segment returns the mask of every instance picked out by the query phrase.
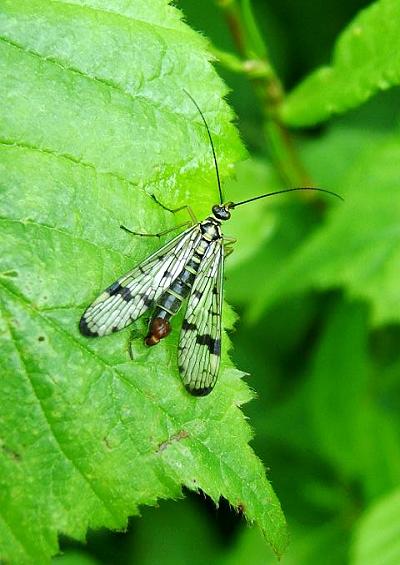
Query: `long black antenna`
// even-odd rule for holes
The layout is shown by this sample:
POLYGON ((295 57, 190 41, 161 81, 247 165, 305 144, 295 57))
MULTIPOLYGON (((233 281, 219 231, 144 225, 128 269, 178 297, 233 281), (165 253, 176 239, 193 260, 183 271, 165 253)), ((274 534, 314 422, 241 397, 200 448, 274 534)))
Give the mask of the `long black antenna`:
POLYGON ((202 112, 199 106, 195 100, 189 92, 185 89, 183 89, 187 96, 190 98, 200 114, 206 128, 210 142, 212 150, 215 167, 218 187, 220 199, 220 204, 223 204, 223 198, 220 180, 219 173, 218 165, 217 161, 213 142, 211 134, 208 125, 202 112))
POLYGON ((236 203, 230 203, 228 207, 232 209, 244 204, 257 200, 267 197, 290 192, 297 191, 309 190, 323 192, 329 194, 338 198, 343 201, 345 200, 338 194, 334 192, 324 189, 320 188, 308 187, 300 187, 296 188, 291 188, 269 193, 258 196, 236 203))

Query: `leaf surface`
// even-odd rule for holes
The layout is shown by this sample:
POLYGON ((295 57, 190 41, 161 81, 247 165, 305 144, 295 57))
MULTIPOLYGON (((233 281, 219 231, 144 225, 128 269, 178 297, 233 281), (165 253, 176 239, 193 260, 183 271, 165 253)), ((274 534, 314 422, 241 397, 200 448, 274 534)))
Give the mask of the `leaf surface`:
POLYGON ((319 68, 308 76, 288 95, 282 108, 282 117, 287 124, 294 126, 309 126, 325 121, 333 115, 342 113, 363 103, 376 93, 400 84, 400 63, 396 55, 400 48, 400 36, 398 32, 400 24, 400 6, 396 0, 379 0, 358 14, 339 37, 334 49, 331 65, 319 68))
POLYGON ((360 520, 356 528, 353 543, 352 552, 351 565, 394 565, 399 562, 400 556, 400 490, 396 489, 386 496, 379 500, 366 511, 360 520))
MULTIPOLYGON (((1 190, 0 337, 2 368, 0 431, 0 558, 19 563, 46 562, 58 549, 58 532, 83 541, 88 528, 125 529, 128 516, 137 513, 140 505, 181 496, 181 486, 205 492, 217 503, 221 495, 258 525, 279 555, 286 544, 285 524, 280 506, 265 476, 264 468, 248 445, 252 433, 238 407, 253 396, 227 358, 227 339, 223 354, 223 369, 216 389, 208 398, 196 399, 185 393, 177 372, 176 355, 180 319, 176 319, 171 337, 156 348, 146 349, 140 337, 132 343, 134 362, 128 358, 129 331, 92 341, 80 335, 76 326, 85 307, 110 283, 163 243, 149 238, 133 238, 118 228, 121 223, 138 232, 154 233, 179 222, 151 198, 152 193, 167 207, 191 203, 199 215, 207 214, 217 197, 214 169, 206 132, 197 111, 182 89, 187 88, 203 110, 214 136, 222 177, 228 176, 231 165, 245 153, 231 120, 232 114, 222 97, 227 90, 210 65, 205 41, 181 22, 179 12, 163 0, 143 1, 98 0, 52 1, 2 1, 0 7, 0 100, 0 186, 1 190)), ((145 322, 138 322, 136 330, 145 332, 145 322)), ((227 310, 226 325, 233 323, 227 310)))

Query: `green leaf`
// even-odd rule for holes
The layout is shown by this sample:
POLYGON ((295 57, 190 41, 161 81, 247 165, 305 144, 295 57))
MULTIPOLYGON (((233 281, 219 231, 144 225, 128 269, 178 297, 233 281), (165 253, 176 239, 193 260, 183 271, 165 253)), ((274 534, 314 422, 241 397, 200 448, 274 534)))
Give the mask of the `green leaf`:
POLYGON ((397 485, 400 472, 400 435, 389 406, 381 400, 378 387, 382 379, 382 371, 373 371, 372 363, 368 355, 368 314, 364 304, 341 302, 334 308, 317 352, 308 385, 311 417, 315 439, 313 443, 324 457, 336 468, 339 475, 350 481, 358 480, 363 488, 363 493, 366 499, 377 497, 397 485))
POLYGON ((360 520, 354 534, 352 552, 351 565, 397 565, 400 560, 400 488, 392 491, 389 495, 383 497, 367 510, 360 520))
MULTIPOLYGON (((264 281, 269 279, 276 266, 286 254, 309 229, 312 218, 307 213, 299 214, 298 198, 270 198, 245 205, 233 211, 231 220, 225 231, 237 240, 234 246, 234 253, 226 260, 226 270, 227 276, 226 293, 230 301, 243 305, 251 302, 264 288, 265 284, 256 284, 249 294, 248 281, 257 280, 264 281)), ((279 181, 270 166, 260 159, 252 158, 238 164, 236 171, 236 180, 226 182, 225 194, 227 198, 235 202, 280 189, 279 181)))
MULTIPOLYGON (((161 244, 155 240, 130 237, 118 227, 122 223, 136 231, 153 233, 173 224, 176 220, 149 196, 153 194, 168 207, 190 203, 198 214, 206 214, 217 199, 215 175, 209 144, 201 118, 182 89, 187 88, 202 107, 214 136, 222 177, 227 176, 233 163, 245 153, 231 121, 232 113, 221 97, 227 91, 210 64, 205 41, 181 22, 179 12, 164 1, 76 0, 67 2, 13 1, 1 2, 0 111, 1 254, 0 261, 0 345, 3 370, 0 392, 0 553, 1 559, 21 563, 43 562, 58 550, 58 532, 83 541, 87 528, 125 528, 128 516, 137 513, 140 504, 154 505, 158 499, 181 496, 181 485, 206 492, 215 502, 223 495, 233 507, 241 507, 249 521, 257 523, 278 555, 287 544, 284 518, 261 463, 248 445, 252 433, 238 407, 252 396, 227 357, 227 339, 223 355, 223 368, 215 391, 208 398, 194 399, 183 390, 176 367, 179 318, 170 337, 156 348, 146 349, 139 338, 132 343, 134 362, 128 356, 129 331, 92 341, 80 336, 76 325, 84 309, 106 286, 161 244)), ((224 322, 229 326, 232 318, 227 309, 224 322)))
POLYGON ((99 561, 98 561, 87 555, 82 552, 79 552, 75 550, 73 551, 68 551, 64 554, 60 556, 53 558, 52 563, 54 565, 99 565, 99 561))
MULTIPOLYGON (((360 434, 359 465, 359 473, 366 499, 370 500, 382 495, 398 485, 400 472, 400 437, 399 428, 392 412, 398 413, 398 402, 391 412, 385 405, 380 406, 376 399, 374 405, 364 407, 364 431, 360 434)), ((379 383, 379 373, 374 380, 379 383)))
POLYGON ((268 285, 264 285, 253 302, 250 317, 255 320, 265 308, 285 296, 314 288, 323 289, 343 286, 350 297, 370 301, 372 309, 372 323, 381 324, 400 321, 400 287, 398 283, 400 275, 400 200, 399 196, 400 174, 397 164, 400 158, 400 147, 398 140, 394 139, 379 146, 358 161, 344 183, 336 189, 344 195, 345 202, 334 206, 325 224, 308 236, 298 248, 281 263, 271 275, 268 285))
MULTIPOLYGON (((270 201, 262 200, 256 203, 242 206, 232 211, 232 216, 224 232, 238 241, 234 245, 234 251, 227 261, 226 268, 228 274, 227 293, 231 287, 230 273, 238 267, 255 256, 266 243, 271 235, 276 221, 276 213, 270 201)), ((277 178, 270 166, 260 159, 252 158, 237 164, 235 171, 235 178, 227 181, 224 187, 224 196, 226 200, 237 202, 271 191, 279 187, 277 178)))
POLYGON ((218 532, 213 529, 213 523, 206 511, 189 498, 184 501, 163 503, 156 509, 145 509, 139 523, 134 524, 134 533, 128 562, 144 565, 154 565, 158 563, 165 565, 176 565, 190 563, 194 565, 204 565, 204 563, 215 563, 217 554, 221 551, 217 536, 218 532), (201 545, 194 543, 194 538, 201 540, 201 545), (157 540, 155 544, 155 531, 157 540))
POLYGON ((331 65, 319 68, 306 78, 288 95, 282 108, 282 117, 287 124, 294 126, 310 126, 326 120, 333 115, 341 113, 358 106, 373 96, 376 92, 385 90, 400 83, 400 63, 396 55, 400 48, 400 36, 398 32, 400 24, 400 7, 397 0, 379 0, 359 13, 340 36, 336 44, 331 65))
POLYGON ((314 362, 308 385, 311 418, 315 439, 314 446, 345 476, 353 478, 358 474, 361 451, 364 446, 364 419, 368 397, 368 365, 367 360, 368 318, 365 305, 340 302, 334 309, 318 349, 314 362))
MULTIPOLYGON (((285 560, 286 565, 317 565, 321 563, 328 565, 335 565, 345 562, 347 542, 342 529, 337 523, 326 523, 318 527, 308 527, 292 524, 293 535, 285 560)), ((247 529, 242 531, 237 543, 228 554, 226 558, 219 561, 217 565, 241 565, 248 562, 257 565, 276 565, 276 559, 266 547, 259 533, 254 529, 247 529)))

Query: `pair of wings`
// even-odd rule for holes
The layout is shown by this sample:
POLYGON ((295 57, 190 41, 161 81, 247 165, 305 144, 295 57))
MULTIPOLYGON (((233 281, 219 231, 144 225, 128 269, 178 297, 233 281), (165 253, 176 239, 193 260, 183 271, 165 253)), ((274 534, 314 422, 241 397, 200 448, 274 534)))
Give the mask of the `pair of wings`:
MULTIPOLYGON (((200 224, 196 224, 177 236, 106 289, 85 311, 80 322, 80 332, 87 336, 103 336, 122 329, 138 318, 148 309, 152 307, 178 276, 191 258, 202 237, 200 224)), ((192 286, 180 335, 178 354, 178 366, 184 385, 190 393, 200 396, 208 394, 214 387, 218 374, 220 359, 222 291, 224 249, 222 237, 210 242, 201 262, 195 279, 192 286)))

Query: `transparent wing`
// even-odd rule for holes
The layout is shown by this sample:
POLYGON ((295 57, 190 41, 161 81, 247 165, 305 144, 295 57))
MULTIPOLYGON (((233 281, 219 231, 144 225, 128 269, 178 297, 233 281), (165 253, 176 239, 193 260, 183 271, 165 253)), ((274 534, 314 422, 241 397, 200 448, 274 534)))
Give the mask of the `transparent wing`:
POLYGON ((177 236, 133 269, 117 280, 102 293, 85 311, 80 321, 80 332, 87 336, 103 336, 122 329, 139 317, 159 298, 165 289, 169 287, 182 270, 184 266, 190 258, 201 237, 199 226, 196 224, 177 236))
POLYGON ((181 377, 186 388, 192 395, 201 396, 209 394, 213 388, 217 379, 219 370, 221 349, 221 326, 222 292, 224 250, 222 240, 215 240, 209 247, 200 267, 192 288, 180 336, 178 360, 181 377))

